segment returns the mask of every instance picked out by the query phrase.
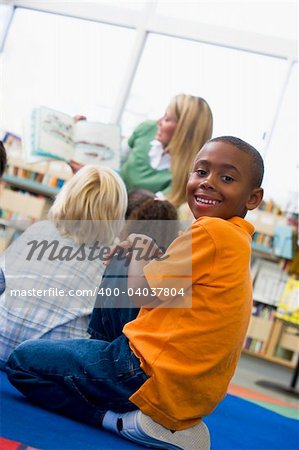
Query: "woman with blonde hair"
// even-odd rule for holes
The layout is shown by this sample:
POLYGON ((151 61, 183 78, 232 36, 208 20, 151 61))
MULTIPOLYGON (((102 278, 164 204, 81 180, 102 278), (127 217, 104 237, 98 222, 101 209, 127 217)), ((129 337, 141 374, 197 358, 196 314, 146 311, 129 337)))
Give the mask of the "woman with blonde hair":
POLYGON ((5 252, 5 264, 2 268, 6 283, 6 288, 0 299, 0 367, 4 368, 7 359, 16 346, 27 339, 49 338, 53 339, 78 338, 88 338, 87 327, 105 267, 103 263, 123 223, 127 206, 127 194, 125 186, 119 175, 109 168, 98 166, 85 166, 74 175, 62 188, 48 214, 48 220, 37 222, 29 227, 5 252))
POLYGON ((165 197, 177 208, 186 202, 185 193, 187 181, 193 159, 198 151, 212 135, 213 119, 211 110, 207 102, 202 98, 189 95, 181 94, 174 97, 167 108, 165 114, 157 121, 147 121, 138 126, 128 141, 129 151, 128 156, 121 169, 121 175, 129 192, 138 188, 146 189, 165 197))

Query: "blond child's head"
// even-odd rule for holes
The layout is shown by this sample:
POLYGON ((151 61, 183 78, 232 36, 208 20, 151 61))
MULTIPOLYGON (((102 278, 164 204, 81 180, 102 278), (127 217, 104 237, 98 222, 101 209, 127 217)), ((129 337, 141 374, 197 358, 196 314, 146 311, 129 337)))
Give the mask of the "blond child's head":
POLYGON ((114 171, 107 167, 95 165, 86 165, 81 169, 63 186, 49 212, 48 218, 54 222, 62 235, 72 238, 78 243, 89 243, 97 241, 104 243, 112 243, 125 216, 127 205, 127 194, 125 186, 119 175, 114 171))
POLYGON ((186 190, 188 203, 196 219, 202 216, 217 217, 224 219, 228 219, 234 216, 238 216, 244 218, 248 210, 255 209, 261 203, 263 196, 263 190, 261 187, 264 171, 263 159, 257 150, 249 144, 238 138, 230 136, 222 136, 208 141, 200 150, 195 158, 192 170, 189 177, 186 190))

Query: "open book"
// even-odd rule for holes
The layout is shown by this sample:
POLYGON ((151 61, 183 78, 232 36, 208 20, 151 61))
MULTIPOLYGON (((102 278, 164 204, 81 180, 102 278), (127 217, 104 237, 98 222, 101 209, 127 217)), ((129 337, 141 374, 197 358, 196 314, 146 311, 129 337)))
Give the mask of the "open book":
POLYGON ((74 121, 74 118, 66 114, 44 106, 42 106, 33 110, 29 122, 26 126, 25 133, 25 145, 26 159, 29 161, 35 161, 48 158, 62 160, 68 162, 72 160, 81 164, 102 164, 110 167, 115 170, 119 169, 120 161, 120 127, 117 125, 92 122, 86 120, 74 121))

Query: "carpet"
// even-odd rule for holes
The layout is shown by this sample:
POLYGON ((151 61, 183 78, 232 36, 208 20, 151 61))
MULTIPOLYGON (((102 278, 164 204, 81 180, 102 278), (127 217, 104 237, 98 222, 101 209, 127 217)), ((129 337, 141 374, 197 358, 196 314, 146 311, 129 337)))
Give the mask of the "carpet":
POLYGON ((283 416, 299 420, 299 402, 294 398, 290 397, 290 400, 281 400, 276 397, 270 395, 266 395, 256 390, 250 389, 240 386, 230 384, 228 391, 228 393, 247 400, 279 414, 283 416))
MULTIPOLYGON (((4 373, 0 371, 0 396, 1 400, 0 429, 0 435, 4 438, 22 443, 28 446, 43 450, 135 450, 142 448, 111 433, 93 428, 42 409, 31 404, 10 385, 4 373)), ((299 428, 296 420, 282 416, 253 403, 229 394, 210 416, 205 418, 211 434, 211 450, 299 450, 299 428)), ((7 450, 4 446, 0 450, 7 450)))

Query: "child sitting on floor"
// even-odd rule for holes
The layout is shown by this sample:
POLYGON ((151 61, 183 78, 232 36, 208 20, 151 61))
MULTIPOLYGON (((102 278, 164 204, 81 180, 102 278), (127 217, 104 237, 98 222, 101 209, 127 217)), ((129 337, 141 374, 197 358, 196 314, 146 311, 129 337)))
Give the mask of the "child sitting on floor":
MULTIPOLYGON (((113 430, 128 439, 155 448, 195 450, 209 448, 209 437, 202 418, 211 413, 224 396, 237 364, 251 314, 252 290, 250 271, 251 236, 255 228, 244 219, 247 211, 256 208, 262 200, 263 161, 259 153, 250 145, 236 137, 220 137, 208 141, 196 156, 187 186, 187 199, 196 221, 171 244, 165 257, 147 262, 158 251, 151 239, 135 234, 129 236, 127 246, 131 244, 128 277, 128 289, 136 306, 142 306, 137 318, 118 330, 115 326, 113 336, 102 340, 44 341, 31 341, 21 344, 10 357, 7 366, 8 376, 12 384, 32 400, 47 408, 66 414, 81 421, 113 430)), ((106 329, 98 323, 98 331, 104 338, 106 329)))
MULTIPOLYGON (((128 290, 128 268, 130 255, 125 255, 120 259, 120 255, 115 253, 104 273, 102 281, 99 287, 98 294, 89 325, 88 330, 92 338, 108 340, 113 339, 115 326, 120 329, 130 320, 134 320, 139 312, 140 308, 136 308, 132 302, 128 290), (104 336, 99 332, 98 327, 99 322, 105 329, 105 334, 104 336), (113 296, 112 292, 118 294, 113 296)), ((131 210, 122 234, 123 238, 126 239, 130 233, 141 233, 146 235, 155 241, 160 250, 164 253, 166 249, 178 235, 179 229, 178 217, 176 209, 169 201, 152 198, 146 198, 140 204, 135 202, 135 207, 130 202, 130 193, 127 199, 131 205, 131 210)), ((143 192, 138 193, 139 199, 144 196, 143 192)))
POLYGON ((4 367, 8 357, 17 345, 28 339, 49 338, 53 339, 88 338, 87 327, 96 297, 96 290, 101 280, 104 269, 102 258, 96 258, 102 247, 112 245, 117 229, 117 224, 121 225, 125 215, 127 204, 127 195, 124 183, 118 175, 109 168, 98 166, 85 166, 63 186, 48 214, 49 219, 32 224, 4 253, 4 263, 2 278, 6 279, 6 289, 0 298, 0 367, 4 367))

